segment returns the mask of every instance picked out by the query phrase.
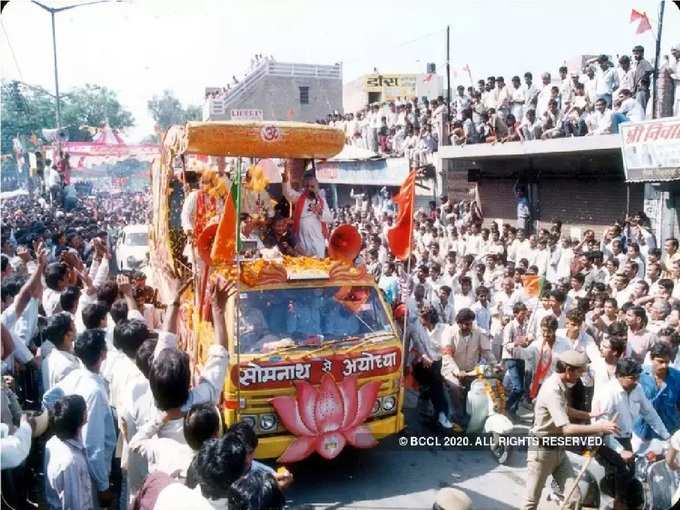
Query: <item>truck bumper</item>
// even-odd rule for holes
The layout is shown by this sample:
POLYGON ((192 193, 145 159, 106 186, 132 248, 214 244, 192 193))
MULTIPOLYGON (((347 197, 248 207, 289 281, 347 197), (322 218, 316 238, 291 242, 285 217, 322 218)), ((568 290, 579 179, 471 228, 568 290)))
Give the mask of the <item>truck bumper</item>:
MULTIPOLYGON (((275 435, 277 436, 260 437, 256 451, 255 457, 259 459, 274 459, 279 457, 295 439, 295 436, 289 435, 275 435)), ((368 427, 376 439, 381 439, 387 436, 400 432, 404 427, 404 416, 401 411, 395 415, 386 418, 378 419, 365 423, 368 427)))

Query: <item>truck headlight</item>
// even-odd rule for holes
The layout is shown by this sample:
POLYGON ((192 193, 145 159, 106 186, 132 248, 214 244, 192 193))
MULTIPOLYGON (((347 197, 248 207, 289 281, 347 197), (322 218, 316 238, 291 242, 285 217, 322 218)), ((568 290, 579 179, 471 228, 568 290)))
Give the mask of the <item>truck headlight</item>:
POLYGON ((382 401, 382 407, 384 411, 389 412, 393 411, 395 409, 396 405, 396 397, 394 396, 387 396, 389 397, 385 397, 382 401))
POLYGON ((241 420, 250 426, 255 430, 257 425, 257 421, 256 416, 250 415, 242 415, 240 418, 241 420))
POLYGON ((277 423, 276 417, 272 414, 262 414, 259 419, 259 425, 261 430, 265 431, 269 431, 275 428, 277 423))

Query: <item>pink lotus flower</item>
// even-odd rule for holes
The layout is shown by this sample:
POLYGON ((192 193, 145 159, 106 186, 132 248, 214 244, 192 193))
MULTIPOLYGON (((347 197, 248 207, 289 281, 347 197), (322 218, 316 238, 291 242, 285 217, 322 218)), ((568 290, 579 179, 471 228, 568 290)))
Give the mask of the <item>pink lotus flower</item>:
POLYGON ((297 397, 284 396, 271 399, 271 403, 276 410, 284 426, 297 437, 278 460, 283 463, 299 461, 307 457, 315 450, 318 454, 327 459, 333 459, 340 453, 347 443, 359 448, 369 448, 378 444, 367 426, 363 424, 370 414, 377 397, 381 381, 369 382, 357 390, 357 376, 347 377, 338 385, 331 375, 324 373, 318 390, 305 381, 295 381, 297 397))

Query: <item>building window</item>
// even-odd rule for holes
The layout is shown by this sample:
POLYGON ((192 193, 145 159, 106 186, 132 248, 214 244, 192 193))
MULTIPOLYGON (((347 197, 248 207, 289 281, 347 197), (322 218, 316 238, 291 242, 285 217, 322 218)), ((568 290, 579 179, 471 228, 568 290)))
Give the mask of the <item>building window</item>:
POLYGON ((300 99, 300 104, 309 104, 309 87, 307 86, 301 86, 303 87, 299 87, 300 99))

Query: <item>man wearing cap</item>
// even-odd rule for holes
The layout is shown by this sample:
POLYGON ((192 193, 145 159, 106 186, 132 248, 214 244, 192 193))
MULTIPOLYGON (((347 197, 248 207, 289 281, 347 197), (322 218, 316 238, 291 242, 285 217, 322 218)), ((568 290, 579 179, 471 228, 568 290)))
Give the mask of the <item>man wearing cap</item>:
MULTIPOLYGON (((567 407, 567 388, 573 387, 578 381, 588 365, 588 357, 583 353, 571 350, 560 354, 555 367, 555 373, 545 380, 539 391, 535 404, 534 424, 530 432, 539 439, 538 446, 529 448, 527 462, 527 495, 523 508, 529 510, 536 509, 548 476, 552 475, 566 494, 569 490, 567 480, 572 479, 571 486, 574 482, 574 471, 567 457, 564 447, 543 444, 539 438, 557 435, 593 435, 603 433, 618 433, 618 427, 612 421, 604 420, 592 425, 571 424, 571 420, 590 420, 591 414, 567 407)), ((576 488, 573 498, 580 497, 576 488)))

